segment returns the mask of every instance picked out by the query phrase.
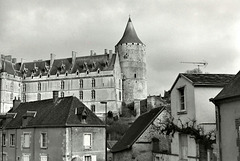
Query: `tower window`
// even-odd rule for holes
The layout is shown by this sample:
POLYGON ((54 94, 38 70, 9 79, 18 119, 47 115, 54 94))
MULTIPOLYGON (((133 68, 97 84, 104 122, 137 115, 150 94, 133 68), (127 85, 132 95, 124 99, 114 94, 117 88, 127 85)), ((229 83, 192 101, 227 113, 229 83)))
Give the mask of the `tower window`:
POLYGON ((135 79, 137 77, 135 73, 134 76, 135 79))
POLYGON ((24 82, 23 87, 23 92, 26 92, 26 84, 24 82))
POLYGON ((180 111, 185 111, 186 109, 185 100, 185 96, 184 87, 178 89, 179 93, 179 97, 180 107, 180 111))
POLYGON ((121 91, 119 91, 119 98, 120 102, 121 100, 122 95, 121 97, 121 91))
POLYGON ((41 84, 42 83, 38 82, 38 91, 41 91, 41 84))
POLYGON ((41 100, 41 94, 39 92, 37 95, 37 100, 41 100))
POLYGON ((61 97, 64 97, 64 92, 61 92, 61 97))

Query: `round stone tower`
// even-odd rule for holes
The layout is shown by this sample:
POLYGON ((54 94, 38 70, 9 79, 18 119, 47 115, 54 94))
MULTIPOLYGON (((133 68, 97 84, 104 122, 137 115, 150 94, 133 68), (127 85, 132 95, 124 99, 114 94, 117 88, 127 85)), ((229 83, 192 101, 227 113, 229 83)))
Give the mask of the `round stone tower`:
POLYGON ((120 64, 123 75, 123 100, 127 105, 135 100, 139 100, 147 98, 147 89, 146 68, 146 53, 145 46, 142 42, 138 37, 135 30, 130 17, 129 18, 129 19, 123 35, 121 39, 117 44, 115 47, 115 52, 119 54, 119 56, 120 64))

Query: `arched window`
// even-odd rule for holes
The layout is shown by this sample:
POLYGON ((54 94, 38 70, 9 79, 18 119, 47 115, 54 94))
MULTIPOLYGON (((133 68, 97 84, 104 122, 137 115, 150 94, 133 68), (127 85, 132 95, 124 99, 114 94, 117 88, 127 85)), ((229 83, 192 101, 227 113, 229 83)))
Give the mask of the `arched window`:
POLYGON ((41 91, 41 82, 38 82, 38 91, 41 91))
POLYGON ((92 99, 95 99, 96 95, 94 94, 96 94, 94 89, 93 91, 92 89, 91 93, 92 99))

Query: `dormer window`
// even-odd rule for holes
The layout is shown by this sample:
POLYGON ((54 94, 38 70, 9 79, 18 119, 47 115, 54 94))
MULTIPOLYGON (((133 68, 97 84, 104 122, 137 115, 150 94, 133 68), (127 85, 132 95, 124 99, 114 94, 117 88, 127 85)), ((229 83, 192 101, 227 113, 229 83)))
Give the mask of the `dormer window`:
POLYGON ((86 72, 87 76, 89 74, 89 70, 87 70, 86 72))
POLYGON ((100 73, 100 69, 98 67, 97 73, 99 74, 100 73))
POLYGON ((68 72, 67 73, 66 71, 65 76, 68 76, 68 72))
POLYGON ((79 71, 77 71, 76 73, 77 77, 79 75, 79 71))

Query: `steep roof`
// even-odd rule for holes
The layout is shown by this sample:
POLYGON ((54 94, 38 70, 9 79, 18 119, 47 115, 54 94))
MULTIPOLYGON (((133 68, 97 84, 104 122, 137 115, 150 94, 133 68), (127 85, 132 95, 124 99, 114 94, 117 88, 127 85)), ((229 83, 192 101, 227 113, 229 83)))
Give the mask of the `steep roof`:
POLYGON ((236 97, 240 96, 240 71, 239 71, 231 82, 223 88, 220 92, 213 100, 214 101, 218 101, 224 99, 236 97))
POLYGON ((15 109, 14 110, 10 110, 9 113, 17 113, 16 117, 11 120, 6 126, 6 128, 21 128, 22 126, 22 119, 29 111, 36 112, 36 115, 30 119, 26 127, 56 127, 79 126, 104 126, 104 123, 90 110, 81 102, 75 97, 72 96, 70 97, 59 98, 55 104, 52 99, 38 101, 22 103, 15 109), (81 115, 84 110, 86 111, 87 115, 86 121, 82 123, 81 115), (77 107, 79 115, 76 115, 75 113, 77 107))
POLYGON ((158 107, 160 108, 155 108, 148 112, 138 117, 137 119, 132 125, 126 132, 122 138, 122 139, 117 142, 113 147, 111 150, 113 153, 116 152, 122 151, 131 147, 135 142, 143 133, 151 124, 158 116, 162 111, 163 111, 164 107, 158 107))
POLYGON ((177 81, 180 77, 182 77, 186 79, 190 82, 191 82, 193 86, 200 86, 217 87, 223 87, 229 83, 234 77, 236 75, 230 74, 196 74, 180 73, 177 78, 170 90, 171 91, 175 85, 177 81))
POLYGON ((117 44, 116 46, 124 43, 136 43, 143 44, 141 40, 139 39, 135 30, 132 22, 130 16, 127 24, 123 35, 121 39, 117 44))
POLYGON ((54 59, 52 66, 51 68, 50 65, 50 60, 44 60, 29 62, 24 62, 23 64, 19 63, 15 64, 15 70, 16 70, 20 71, 18 72, 20 76, 24 74, 28 77, 32 76, 46 75, 50 72, 50 75, 56 75, 57 73, 62 74, 67 73, 65 72, 72 73, 76 73, 77 71, 80 73, 84 73, 88 70, 90 72, 95 72, 99 69, 101 71, 109 71, 114 69, 114 65, 116 60, 116 54, 112 54, 111 58, 108 54, 104 54, 102 55, 95 55, 79 57, 76 57, 75 61, 73 63, 72 58, 70 58, 54 59))

